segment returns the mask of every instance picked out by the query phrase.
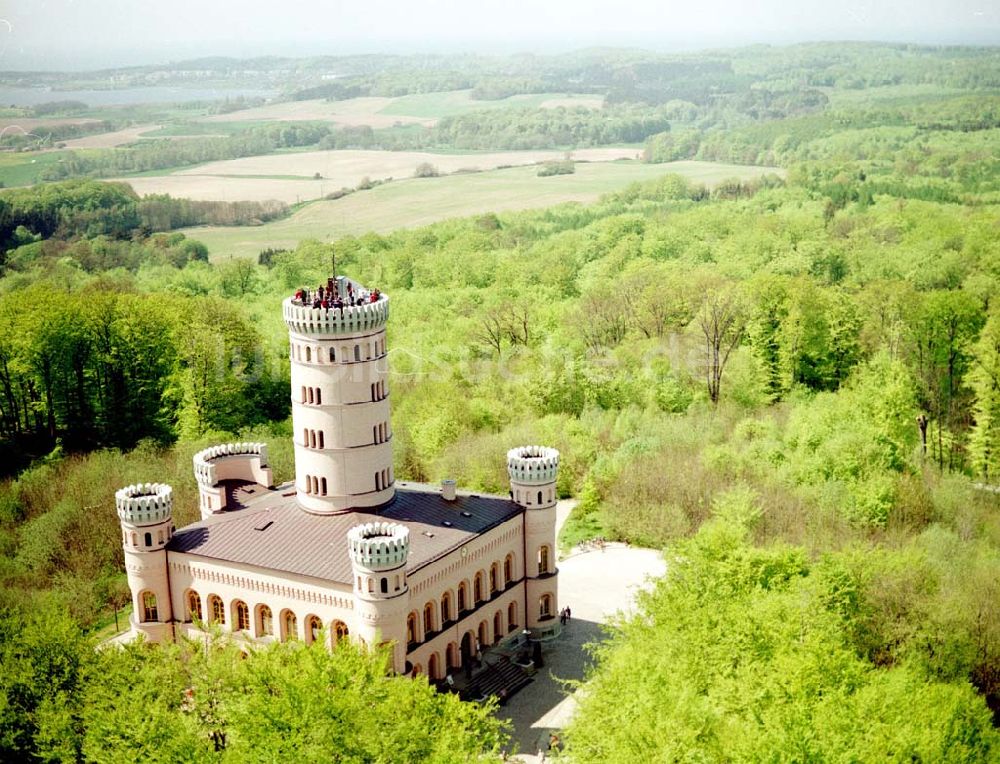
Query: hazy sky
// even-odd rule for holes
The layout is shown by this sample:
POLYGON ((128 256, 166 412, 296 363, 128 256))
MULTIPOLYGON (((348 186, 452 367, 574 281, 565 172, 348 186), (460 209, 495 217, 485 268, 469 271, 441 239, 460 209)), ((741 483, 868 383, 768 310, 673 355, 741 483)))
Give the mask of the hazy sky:
POLYGON ((161 62, 203 55, 300 55, 369 52, 459 51, 474 52, 561 51, 591 45, 631 45, 664 50, 689 49, 760 42, 781 43, 814 40, 881 40, 947 43, 1000 44, 1000 0, 549 0, 284 0, 0 0, 0 70, 74 68, 161 62))

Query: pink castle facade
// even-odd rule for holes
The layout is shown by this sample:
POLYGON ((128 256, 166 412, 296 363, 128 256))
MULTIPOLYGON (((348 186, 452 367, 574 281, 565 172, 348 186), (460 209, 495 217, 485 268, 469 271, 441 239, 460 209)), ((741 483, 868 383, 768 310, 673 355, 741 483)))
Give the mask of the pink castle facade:
POLYGON ((132 632, 154 642, 201 636, 213 624, 248 644, 325 639, 333 650, 340 639, 358 639, 369 645, 391 644, 394 671, 440 679, 466 662, 479 650, 528 630, 535 639, 558 633, 558 573, 555 563, 555 513, 559 452, 542 446, 525 446, 508 451, 509 496, 491 496, 456 490, 453 480, 433 487, 394 480, 386 338, 389 298, 341 276, 329 281, 321 296, 301 293, 284 301, 283 312, 290 336, 292 411, 296 477, 293 483, 274 486, 265 443, 235 443, 207 449, 194 456, 194 475, 199 487, 201 521, 177 530, 172 523, 172 488, 157 483, 128 486, 115 493, 133 605, 132 632))

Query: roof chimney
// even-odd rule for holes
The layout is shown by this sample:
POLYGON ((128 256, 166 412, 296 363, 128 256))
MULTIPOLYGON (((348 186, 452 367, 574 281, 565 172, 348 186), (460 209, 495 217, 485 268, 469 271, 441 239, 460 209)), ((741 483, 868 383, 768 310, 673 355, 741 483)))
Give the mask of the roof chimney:
POLYGON ((442 481, 441 488, 441 495, 444 500, 449 501, 455 501, 456 497, 456 481, 453 479, 446 479, 442 481))

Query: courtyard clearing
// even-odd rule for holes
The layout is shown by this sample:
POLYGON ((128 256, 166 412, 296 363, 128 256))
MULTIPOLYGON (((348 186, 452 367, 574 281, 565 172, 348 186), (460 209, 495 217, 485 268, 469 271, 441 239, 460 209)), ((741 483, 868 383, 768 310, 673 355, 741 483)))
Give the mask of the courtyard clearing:
MULTIPOLYGON (((591 659, 584 646, 603 638, 602 625, 617 612, 631 612, 636 594, 652 578, 662 576, 666 570, 665 559, 659 550, 628 547, 622 544, 608 544, 603 551, 573 552, 559 562, 559 607, 571 607, 572 616, 559 637, 544 646, 543 653, 545 664, 534 677, 534 681, 515 695, 498 711, 498 715, 512 722, 512 739, 520 759, 529 764, 540 761, 537 752, 547 748, 550 734, 559 731, 570 719, 575 708, 575 700, 560 680, 581 680, 591 659)), ((576 502, 563 501, 557 507, 557 537, 563 523, 576 502)))

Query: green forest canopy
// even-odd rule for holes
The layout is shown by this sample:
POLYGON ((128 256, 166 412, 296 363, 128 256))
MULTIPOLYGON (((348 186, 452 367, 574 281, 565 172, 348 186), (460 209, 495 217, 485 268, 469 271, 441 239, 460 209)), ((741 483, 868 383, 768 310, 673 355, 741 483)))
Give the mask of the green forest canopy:
MULTIPOLYGON (((1000 252, 992 101, 976 96, 963 108, 946 93, 882 103, 874 116, 862 90, 817 116, 783 118, 697 136, 694 148, 789 165, 788 179, 723 184, 711 194, 676 177, 630 187, 597 203, 448 221, 418 230, 347 238, 332 246, 311 240, 262 260, 206 263, 195 241, 131 228, 140 204, 123 189, 87 182, 0 194, 6 252, 0 290, 0 440, 8 453, 38 458, 0 488, 0 608, 19 625, 49 605, 70 611, 69 629, 99 625, 120 593, 122 560, 108 486, 164 478, 177 489, 179 524, 194 517, 190 454, 230 433, 271 442, 278 479, 290 477, 287 351, 279 301, 297 287, 325 280, 333 250, 341 270, 388 293, 394 304, 389 338, 396 475, 422 481, 454 476, 473 489, 504 492, 503 452, 519 442, 548 442, 562 450, 559 492, 582 499, 563 534, 565 543, 598 534, 667 549, 670 574, 643 603, 643 614, 600 649, 587 701, 567 740, 578 758, 628 760, 631 753, 713 760, 808 757, 995 756, 1000 680, 1000 496, 976 485, 1000 483, 1000 252), (605 718, 616 720, 615 734, 593 738, 605 718), (657 721, 638 712, 651 706, 668 708, 657 721), (645 674, 620 668, 644 659, 645 674)), ((89 722, 76 720, 70 696, 29 693, 7 683, 7 707, 22 733, 13 750, 51 751, 52 716, 66 715, 86 756, 89 722)), ((28 686, 44 686, 56 665, 32 659, 17 673, 28 686)), ((159 667, 140 688, 155 705, 159 667)))

